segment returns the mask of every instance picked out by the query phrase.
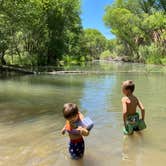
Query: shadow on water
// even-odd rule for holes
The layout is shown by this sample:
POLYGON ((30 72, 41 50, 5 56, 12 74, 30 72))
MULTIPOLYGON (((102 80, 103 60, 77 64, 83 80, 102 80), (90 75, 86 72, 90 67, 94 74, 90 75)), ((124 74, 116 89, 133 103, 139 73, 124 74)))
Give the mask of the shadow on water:
POLYGON ((64 77, 42 76, 25 76, 23 77, 13 77, 10 79, 5 79, 0 81, 0 86, 4 88, 0 88, 0 122, 9 122, 13 121, 13 123, 24 121, 31 119, 38 118, 44 115, 52 115, 56 114, 61 115, 62 106, 66 102, 73 102, 78 103, 78 99, 81 96, 82 92, 83 83, 79 79, 76 81, 73 76, 68 76, 64 77), (76 95, 78 98, 75 98, 76 95))

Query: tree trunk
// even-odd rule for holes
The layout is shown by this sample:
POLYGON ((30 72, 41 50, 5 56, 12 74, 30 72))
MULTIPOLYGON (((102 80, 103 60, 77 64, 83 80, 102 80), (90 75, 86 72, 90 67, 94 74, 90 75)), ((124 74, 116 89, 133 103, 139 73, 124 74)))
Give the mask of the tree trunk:
POLYGON ((5 54, 5 51, 2 51, 0 55, 0 60, 2 65, 6 65, 6 62, 4 58, 5 54))

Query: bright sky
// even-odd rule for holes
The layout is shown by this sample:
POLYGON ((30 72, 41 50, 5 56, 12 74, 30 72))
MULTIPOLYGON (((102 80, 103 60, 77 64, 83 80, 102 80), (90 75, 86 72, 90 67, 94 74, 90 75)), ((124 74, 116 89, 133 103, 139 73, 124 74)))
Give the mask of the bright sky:
POLYGON ((98 29, 105 37, 109 39, 114 38, 114 36, 115 35, 111 34, 110 29, 105 26, 103 20, 102 20, 104 13, 105 6, 110 4, 115 0, 82 0, 82 13, 81 17, 82 19, 83 28, 91 28, 98 29))

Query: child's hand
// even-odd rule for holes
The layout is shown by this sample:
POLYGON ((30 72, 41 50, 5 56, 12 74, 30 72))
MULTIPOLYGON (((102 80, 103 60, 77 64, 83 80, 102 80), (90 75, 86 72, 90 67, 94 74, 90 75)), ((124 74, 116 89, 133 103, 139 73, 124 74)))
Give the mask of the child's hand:
POLYGON ((78 130, 80 133, 81 136, 83 132, 83 127, 79 126, 78 126, 76 130, 78 130))
POLYGON ((80 126, 76 129, 80 132, 80 135, 87 136, 89 135, 89 131, 87 129, 80 126))
POLYGON ((61 134, 64 135, 66 131, 64 128, 61 130, 61 134))

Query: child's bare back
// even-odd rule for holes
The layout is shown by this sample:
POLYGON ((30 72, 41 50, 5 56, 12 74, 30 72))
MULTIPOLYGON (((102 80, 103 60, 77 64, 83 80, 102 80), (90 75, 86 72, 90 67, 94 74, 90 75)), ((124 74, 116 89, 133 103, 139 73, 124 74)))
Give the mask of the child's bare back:
POLYGON ((122 103, 126 103, 126 108, 127 106, 126 112, 127 110, 127 115, 132 115, 136 113, 136 109, 138 105, 138 103, 139 103, 137 98, 133 95, 129 95, 131 96, 126 96, 122 98, 122 103))

